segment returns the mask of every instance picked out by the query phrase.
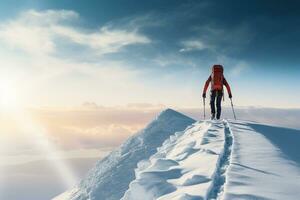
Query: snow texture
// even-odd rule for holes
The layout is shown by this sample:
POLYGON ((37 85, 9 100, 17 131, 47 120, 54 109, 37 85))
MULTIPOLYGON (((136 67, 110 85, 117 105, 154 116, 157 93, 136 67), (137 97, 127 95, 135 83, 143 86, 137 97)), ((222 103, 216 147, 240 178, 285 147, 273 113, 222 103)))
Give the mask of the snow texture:
POLYGON ((122 200, 139 200, 137 199, 150 200, 154 199, 161 200, 190 200, 213 199, 221 199, 230 200, 234 199, 243 200, 279 200, 283 199, 296 200, 300 200, 300 148, 299 144, 300 138, 300 131, 296 130, 259 124, 254 122, 238 121, 232 121, 228 122, 224 120, 223 122, 207 121, 201 123, 197 122, 189 129, 181 133, 178 133, 165 142, 158 152, 147 161, 140 162, 136 171, 136 179, 132 181, 122 200))
POLYGON ((300 200, 300 131, 298 130, 277 127, 250 122, 231 122, 230 124, 234 139, 231 162, 227 174, 227 183, 225 184, 224 199, 227 200, 237 199, 250 200, 256 199, 261 200, 300 200))
POLYGON ((217 196, 221 187, 224 183, 221 178, 222 172, 221 168, 225 170, 225 166, 230 155, 230 143, 225 137, 230 134, 225 122, 220 121, 215 123, 209 122, 198 122, 183 132, 178 133, 168 139, 149 160, 140 162, 136 171, 136 179, 130 183, 129 189, 121 200, 137 200, 141 199, 148 200, 156 199, 161 200, 170 200, 205 199, 217 196), (225 133, 227 130, 228 134, 225 133))
POLYGON ((134 170, 137 166, 138 162, 144 159, 147 159, 157 151, 157 148, 161 146, 163 142, 173 134, 184 129, 196 121, 186 116, 171 109, 168 109, 164 111, 152 122, 144 129, 130 138, 117 149, 111 153, 105 158, 97 163, 95 167, 91 170, 86 178, 82 180, 77 189, 73 189, 58 197, 54 200, 66 199, 71 200, 119 200, 128 188, 130 182, 135 179, 134 170))
POLYGON ((99 162, 86 179, 76 188, 59 196, 55 200, 147 200, 204 200, 208 199, 241 200, 300 200, 300 130, 290 129, 246 121, 236 121, 230 120, 197 122, 170 109, 165 111, 154 121, 138 134, 127 141, 117 150, 113 152, 106 158, 99 162))

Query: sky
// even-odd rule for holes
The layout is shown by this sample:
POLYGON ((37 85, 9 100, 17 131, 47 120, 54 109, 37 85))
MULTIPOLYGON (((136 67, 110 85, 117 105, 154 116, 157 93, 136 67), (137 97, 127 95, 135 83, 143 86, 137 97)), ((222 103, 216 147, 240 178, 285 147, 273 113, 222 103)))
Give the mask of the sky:
MULTIPOLYGON (((224 74, 232 89, 233 101, 240 119, 252 120, 300 129, 298 121, 300 114, 300 94, 297 89, 300 72, 300 3, 292 0, 285 1, 189 0, 155 0, 149 1, 127 0, 22 0, 2 0, 0 10, 0 131, 0 195, 2 181, 1 172, 6 169, 17 177, 15 170, 22 168, 24 163, 57 159, 89 158, 102 157, 152 120, 163 109, 171 107, 197 119, 202 119, 202 92, 203 84, 209 76, 212 64, 222 64, 225 70, 224 74)), ((60 191, 70 186, 78 177, 64 161, 51 162, 51 166, 60 178, 65 174, 60 191)), ((232 118, 228 96, 225 92, 224 117, 232 118)), ((30 163, 31 175, 41 165, 30 163)), ((37 179, 31 188, 43 185, 37 179)), ((6 191, 14 191, 12 187, 6 191)), ((19 170, 21 175, 25 171, 19 170)), ((23 179, 19 176, 15 180, 23 179)))
POLYGON ((240 106, 258 106, 282 108, 299 108, 299 95, 293 86, 297 84, 299 72, 299 19, 299 7, 297 1, 277 1, 273 3, 257 1, 246 2, 232 1, 151 1, 147 2, 133 1, 75 1, 30 1, 14 4, 9 1, 2 2, 0 18, 1 67, 0 76, 2 91, 11 91, 5 93, 14 93, 15 99, 26 106, 77 106, 87 102, 93 102, 105 106, 112 106, 139 103, 164 104, 168 106, 197 107, 201 105, 201 96, 203 84, 210 73, 211 66, 217 62, 225 66, 225 76, 231 85, 235 103, 240 106))

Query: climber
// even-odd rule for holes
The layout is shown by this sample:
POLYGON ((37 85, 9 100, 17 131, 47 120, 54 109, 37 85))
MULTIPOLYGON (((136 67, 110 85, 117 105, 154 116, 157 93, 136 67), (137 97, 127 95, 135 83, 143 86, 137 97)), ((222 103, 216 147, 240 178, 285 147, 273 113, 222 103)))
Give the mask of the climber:
POLYGON ((221 102, 223 95, 223 85, 225 85, 230 99, 232 98, 231 90, 230 87, 223 74, 223 66, 221 65, 214 65, 212 68, 212 72, 208 79, 207 80, 204 86, 202 97, 205 99, 206 97, 206 92, 209 85, 210 84, 211 84, 210 97, 211 117, 212 120, 216 118, 216 119, 220 119, 221 113, 221 102), (217 113, 215 109, 215 105, 216 105, 217 111, 217 113))

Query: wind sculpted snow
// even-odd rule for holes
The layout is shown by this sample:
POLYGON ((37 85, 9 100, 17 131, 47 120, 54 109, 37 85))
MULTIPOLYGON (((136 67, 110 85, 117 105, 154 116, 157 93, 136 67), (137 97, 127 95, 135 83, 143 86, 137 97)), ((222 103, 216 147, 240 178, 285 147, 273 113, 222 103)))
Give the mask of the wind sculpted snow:
POLYGON ((75 200, 119 200, 128 188, 130 182, 135 178, 134 174, 134 170, 136 167, 138 162, 144 159, 147 159, 156 152, 156 149, 161 146, 164 141, 176 132, 184 130, 189 125, 190 125, 196 121, 171 109, 168 109, 164 111, 152 122, 143 130, 130 138, 117 149, 105 158, 97 163, 95 167, 90 172, 86 178, 81 182, 77 188, 69 191, 54 199, 75 200))
POLYGON ((271 126, 250 122, 230 122, 234 139, 234 143, 232 151, 232 160, 227 175, 227 182, 225 186, 225 199, 228 200, 237 199, 250 200, 254 199, 263 200, 300 200, 300 145, 300 131, 297 130, 271 126))
POLYGON ((198 122, 183 132, 179 132, 166 141, 150 159, 139 163, 136 172, 136 179, 130 183, 129 189, 121 200, 151 200, 155 199, 160 200, 191 200, 211 199, 217 197, 221 190, 221 186, 225 183, 221 179, 221 168, 225 169, 226 160, 230 156, 230 152, 223 150, 230 149, 229 144, 225 142, 226 132, 226 121, 222 122, 207 122, 202 123, 198 122))
POLYGON ((300 131, 245 121, 236 121, 230 120, 197 122, 172 110, 166 110, 142 131, 128 140, 118 149, 97 164, 87 177, 81 182, 79 186, 60 196, 54 200, 146 200, 200 200, 204 199, 247 200, 255 199, 260 200, 299 200, 300 192, 300 131))

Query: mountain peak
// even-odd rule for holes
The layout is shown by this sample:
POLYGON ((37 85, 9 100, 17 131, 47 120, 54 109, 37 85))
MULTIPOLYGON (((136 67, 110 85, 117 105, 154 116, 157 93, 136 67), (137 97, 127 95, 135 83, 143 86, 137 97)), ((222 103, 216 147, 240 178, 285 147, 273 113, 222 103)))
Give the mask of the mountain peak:
POLYGON ((164 110, 158 115, 157 119, 166 119, 174 117, 185 118, 189 118, 189 117, 182 114, 170 108, 168 108, 164 110))
POLYGON ((171 114, 174 113, 172 114, 176 113, 177 115, 178 112, 170 108, 167 108, 160 113, 161 114, 171 114))
POLYGON ((191 125, 195 120, 176 111, 168 108, 160 113, 154 120, 143 129, 131 137, 118 148, 113 151, 106 157, 98 162, 94 168, 89 173, 86 178, 82 180, 80 184, 75 189, 65 200, 100 199, 107 199, 114 200, 121 199, 124 194, 129 187, 129 183, 135 179, 135 169, 141 160, 146 160, 157 151, 158 147, 162 146, 164 141, 177 132, 185 130, 187 126, 191 125), (114 190, 110 189, 114 187, 114 190))

